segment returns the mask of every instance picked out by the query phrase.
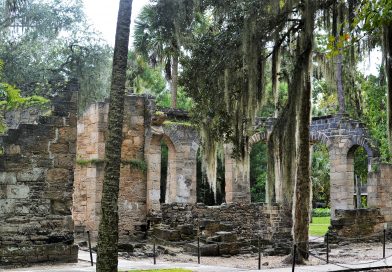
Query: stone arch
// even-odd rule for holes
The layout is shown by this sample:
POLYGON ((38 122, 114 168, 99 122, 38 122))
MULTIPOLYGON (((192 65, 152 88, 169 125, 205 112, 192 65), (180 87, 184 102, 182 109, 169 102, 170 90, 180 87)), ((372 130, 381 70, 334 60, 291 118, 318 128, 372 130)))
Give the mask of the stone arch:
POLYGON ((268 138, 267 137, 267 132, 258 132, 254 134, 249 138, 249 144, 248 142, 249 150, 250 151, 253 145, 257 143, 262 141, 263 142, 267 142, 268 138))

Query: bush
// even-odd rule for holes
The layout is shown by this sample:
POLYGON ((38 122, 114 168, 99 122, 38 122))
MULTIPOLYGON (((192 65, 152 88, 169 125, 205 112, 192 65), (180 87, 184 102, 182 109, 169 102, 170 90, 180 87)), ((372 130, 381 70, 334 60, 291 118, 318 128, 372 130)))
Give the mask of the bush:
POLYGON ((317 208, 312 210, 312 216, 315 217, 329 217, 331 213, 329 208, 317 208))

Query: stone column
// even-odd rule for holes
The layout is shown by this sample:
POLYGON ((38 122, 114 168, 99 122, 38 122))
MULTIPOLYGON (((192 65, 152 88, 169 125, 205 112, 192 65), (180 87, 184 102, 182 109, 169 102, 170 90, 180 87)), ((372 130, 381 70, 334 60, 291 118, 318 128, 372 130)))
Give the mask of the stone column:
POLYGON ((330 190, 331 212, 331 218, 335 220, 335 209, 354 209, 354 163, 354 159, 352 155, 348 152, 349 139, 339 137, 333 141, 333 144, 329 147, 330 167, 330 190))
POLYGON ((368 196, 368 204, 369 208, 379 208, 381 213, 384 217, 385 221, 392 225, 392 165, 383 163, 379 165, 379 169, 376 171, 368 174, 368 184, 367 188, 368 196))
POLYGON ((251 203, 250 190, 250 185, 249 174, 250 170, 249 159, 249 154, 246 154, 244 161, 238 161, 232 157, 233 153, 233 144, 224 144, 225 160, 225 185, 226 203, 251 203))

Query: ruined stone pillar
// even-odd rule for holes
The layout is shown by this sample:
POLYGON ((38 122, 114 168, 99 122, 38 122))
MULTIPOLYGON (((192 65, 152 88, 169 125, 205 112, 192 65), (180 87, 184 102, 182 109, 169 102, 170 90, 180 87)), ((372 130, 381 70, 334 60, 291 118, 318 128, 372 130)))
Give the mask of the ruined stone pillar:
POLYGON ((147 209, 148 213, 152 213, 160 211, 160 204, 161 188, 160 190, 161 182, 161 148, 160 144, 161 136, 153 135, 146 155, 147 165, 147 209))
POLYGON ((368 184, 367 188, 368 198, 368 208, 379 208, 381 213, 384 217, 385 221, 392 225, 392 165, 388 164, 382 163, 376 171, 368 173, 368 184))
POLYGON ((233 158, 233 144, 224 144, 225 162, 225 187, 226 203, 251 203, 250 188, 250 181, 249 177, 250 169, 249 158, 249 154, 246 154, 244 161, 239 161, 233 158))
POLYGON ((329 147, 330 167, 330 190, 331 212, 331 218, 335 220, 335 209, 354 209, 354 161, 353 156, 350 155, 347 147, 350 140, 346 138, 339 137, 334 140, 332 145, 329 147))

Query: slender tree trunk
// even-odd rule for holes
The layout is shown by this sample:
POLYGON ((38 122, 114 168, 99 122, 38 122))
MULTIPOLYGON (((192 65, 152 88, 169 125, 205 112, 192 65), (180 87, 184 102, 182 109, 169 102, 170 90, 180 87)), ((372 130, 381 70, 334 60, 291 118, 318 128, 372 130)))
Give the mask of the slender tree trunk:
POLYGON ((337 90, 339 109, 339 113, 343 113, 346 111, 345 106, 345 100, 343 84, 342 80, 343 68, 343 55, 340 49, 339 48, 339 53, 337 57, 336 58, 336 78, 337 90))
POLYGON ((129 39, 132 5, 132 0, 120 0, 118 16, 114 52, 110 99, 108 127, 108 136, 105 147, 105 165, 103 186, 101 204, 102 213, 99 228, 97 254, 97 271, 102 272, 112 272, 117 271, 118 261, 118 199, 121 157, 122 133, 123 122, 124 100, 129 39))
MULTIPOLYGON (((279 114, 278 103, 279 105, 279 83, 280 63, 280 46, 276 45, 275 45, 273 50, 272 59, 272 91, 274 99, 274 109, 275 107, 274 117, 277 118, 279 114)), ((277 43, 277 38, 276 41, 277 43)))
POLYGON ((389 149, 392 154, 392 22, 383 26, 383 46, 385 61, 385 68, 384 66, 387 82, 387 94, 388 108, 387 112, 388 120, 388 131, 389 149))
POLYGON ((172 58, 172 73, 171 92, 171 106, 172 108, 176 108, 177 106, 177 98, 178 80, 178 69, 179 61, 178 54, 174 54, 172 58))

